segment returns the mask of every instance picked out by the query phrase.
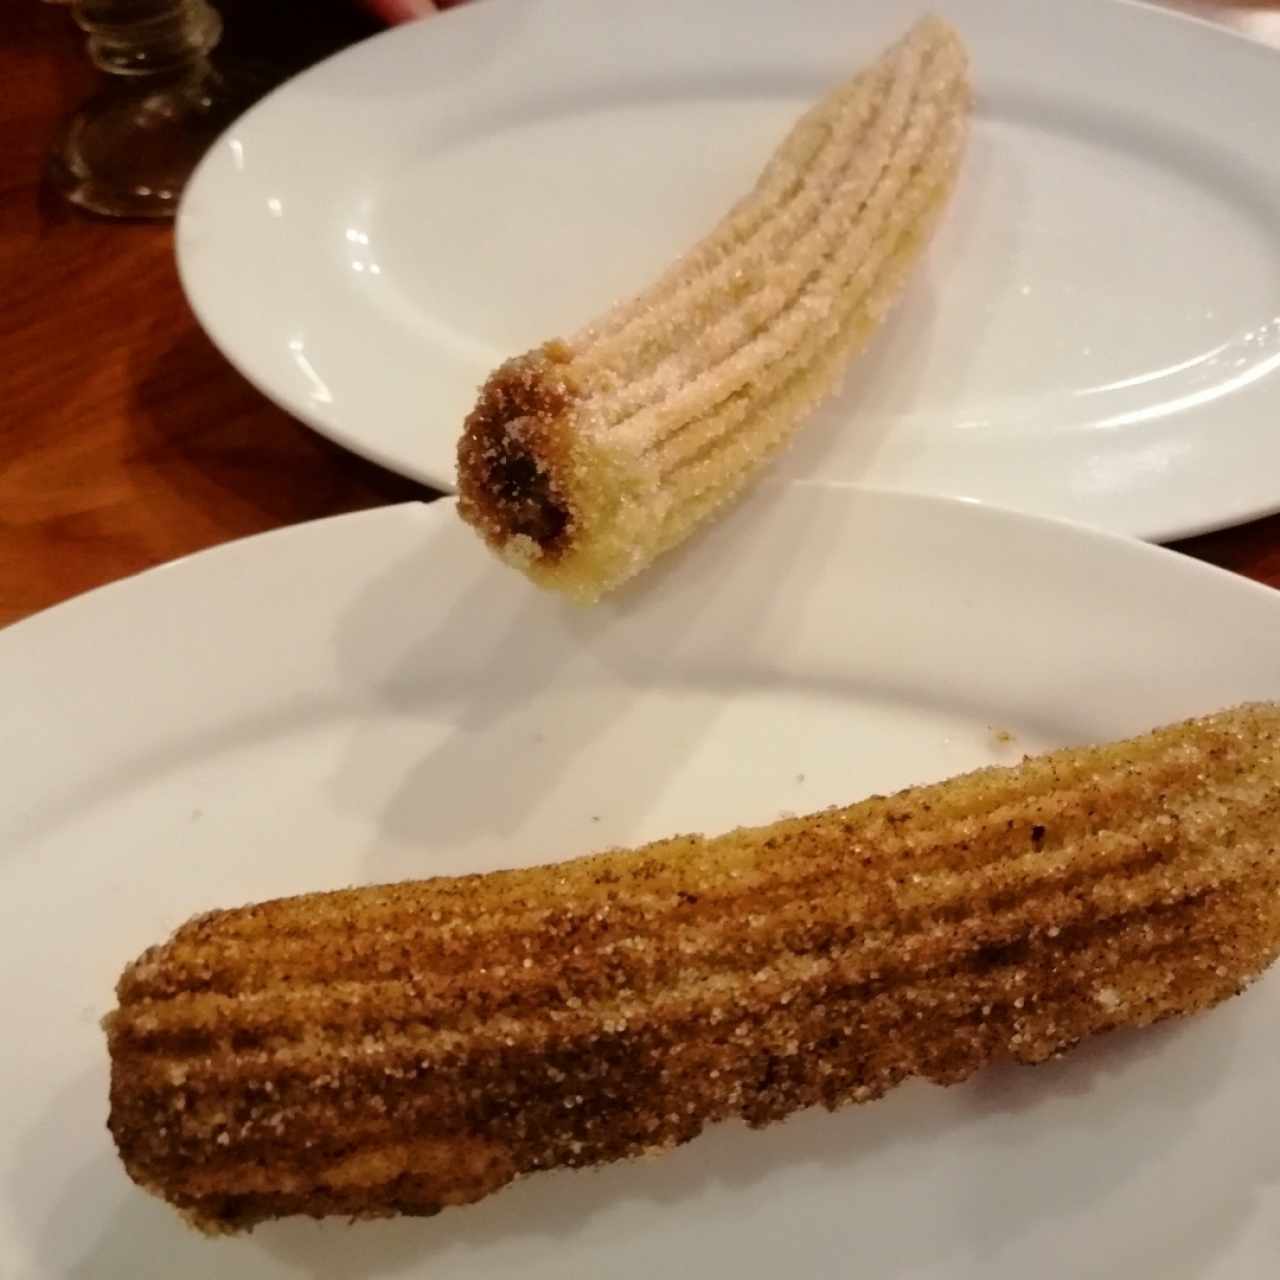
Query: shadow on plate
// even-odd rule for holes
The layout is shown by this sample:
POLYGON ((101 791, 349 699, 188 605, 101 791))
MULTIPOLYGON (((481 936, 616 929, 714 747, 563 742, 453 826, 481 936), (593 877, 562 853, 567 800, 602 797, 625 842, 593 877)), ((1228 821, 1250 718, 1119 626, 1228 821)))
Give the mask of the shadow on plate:
MULTIPOLYGON (((669 697, 662 735, 671 748, 658 763, 631 771, 608 816, 608 829, 622 831, 641 821, 668 780, 682 770, 721 709, 720 699, 672 696, 687 682, 691 692, 758 685, 778 678, 779 634, 793 625, 811 585, 786 572, 786 555, 820 554, 804 543, 811 525, 803 516, 788 523, 793 539, 786 549, 773 549, 771 562, 735 563, 732 543, 717 550, 715 540, 750 533, 749 522, 769 516, 769 496, 752 493, 726 521, 667 556, 628 588, 592 607, 582 607, 531 586, 516 572, 497 568, 468 529, 433 525, 417 548, 372 582, 340 622, 335 645, 345 684, 393 713, 392 721, 419 719, 434 743, 388 792, 378 743, 390 720, 378 713, 356 727, 332 788, 340 807, 367 812, 382 795, 378 839, 370 850, 369 882, 432 873, 431 848, 458 849, 479 841, 507 845, 560 784, 585 823, 597 810, 598 799, 574 781, 605 735, 619 731, 656 685, 669 697), (689 557, 704 558, 716 571, 691 574, 689 557), (734 580, 745 571, 759 576, 746 591, 734 580), (734 636, 733 661, 725 660, 725 635, 734 636), (459 574, 452 570, 468 555, 475 567, 459 574)), ((522 861, 588 851, 581 849, 522 850, 522 861)))

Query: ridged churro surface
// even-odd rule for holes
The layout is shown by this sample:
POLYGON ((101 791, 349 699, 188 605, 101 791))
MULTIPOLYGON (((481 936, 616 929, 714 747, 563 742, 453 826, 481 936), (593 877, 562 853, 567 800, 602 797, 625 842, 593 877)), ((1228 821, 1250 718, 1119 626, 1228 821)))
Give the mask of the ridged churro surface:
POLYGON ((620 304, 574 337, 551 342, 500 367, 489 379, 464 427, 458 453, 459 511, 505 559, 546 585, 589 600, 627 580, 685 537, 742 489, 826 394, 895 300, 950 191, 963 149, 968 114, 967 59, 957 35, 939 19, 925 19, 869 69, 828 95, 802 118, 775 152, 754 188, 708 237, 638 297, 620 304))
POLYGON ((479 1198, 517 1176, 558 1166, 584 1166, 669 1148, 732 1116, 760 1126, 808 1106, 870 1101, 912 1075, 951 1084, 995 1060, 1039 1063, 1094 1033, 1199 1011, 1243 989, 1280 951, 1280 706, 1258 704, 1110 746, 1071 750, 717 838, 687 836, 539 868, 310 895, 198 917, 126 969, 107 1026, 112 1064, 110 1127, 129 1174, 208 1230, 235 1230, 281 1214, 419 1215, 479 1198))

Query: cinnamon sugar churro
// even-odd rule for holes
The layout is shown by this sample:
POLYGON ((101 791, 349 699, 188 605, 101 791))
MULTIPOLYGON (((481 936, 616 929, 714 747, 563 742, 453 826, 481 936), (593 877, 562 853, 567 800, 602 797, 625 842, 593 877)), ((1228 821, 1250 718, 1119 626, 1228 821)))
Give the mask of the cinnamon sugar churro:
POLYGON ((519 1176, 559 1166, 585 1166, 670 1148, 733 1116, 761 1126, 805 1107, 871 1101, 912 1075, 949 1085, 996 1060, 1039 1063, 1096 1033, 1201 1011, 1242 990, 1280 951, 1280 705, 1242 707, 1109 746, 1071 750, 709 840, 695 835, 538 868, 304 896, 198 917, 126 968, 107 1027, 112 1066, 110 1127, 130 1176, 210 1231, 238 1230, 277 1215, 418 1215, 480 1198, 519 1176))
POLYGON ((543 584, 588 601, 623 583, 719 511, 784 444, 810 410, 835 387, 849 358, 861 347, 895 300, 942 210, 960 163, 968 117, 967 57, 957 36, 942 20, 925 19, 871 67, 812 107, 775 152, 754 188, 707 237, 653 285, 568 339, 552 341, 499 367, 490 377, 465 425, 458 451, 459 512, 505 560, 543 584))

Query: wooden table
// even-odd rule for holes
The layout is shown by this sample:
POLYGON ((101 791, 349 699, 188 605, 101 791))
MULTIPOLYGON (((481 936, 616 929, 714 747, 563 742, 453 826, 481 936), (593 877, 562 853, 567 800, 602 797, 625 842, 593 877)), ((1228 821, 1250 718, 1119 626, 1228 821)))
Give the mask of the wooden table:
MULTIPOLYGON (((267 401, 230 368, 198 329, 179 291, 169 226, 101 222, 74 213, 43 187, 40 173, 58 123, 94 83, 79 40, 64 11, 31 0, 4 0, 0 23, 0 334, 0 626, 99 584, 222 541, 308 519, 380 504, 431 496, 431 492, 331 446, 267 401)), ((299 65, 373 30, 347 0, 307 0, 307 47, 297 47, 297 6, 286 0, 222 0, 231 45, 299 65)), ((1180 544, 1185 551, 1280 588, 1280 517, 1180 544)), ((1209 6, 1189 0, 1182 7, 1206 10, 1280 43, 1280 5, 1209 6)))

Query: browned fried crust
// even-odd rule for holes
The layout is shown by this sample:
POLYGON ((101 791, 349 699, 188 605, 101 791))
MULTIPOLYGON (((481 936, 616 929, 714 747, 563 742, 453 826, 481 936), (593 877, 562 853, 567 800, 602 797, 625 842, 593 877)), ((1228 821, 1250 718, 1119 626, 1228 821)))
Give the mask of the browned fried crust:
POLYGON ((553 866, 285 899, 196 919, 126 969, 107 1026, 112 1064, 110 1127, 129 1173, 208 1230, 234 1230, 277 1215, 425 1213, 478 1198, 528 1171, 610 1161, 687 1142, 709 1123, 736 1116, 761 1126, 803 1107, 869 1101, 911 1075, 951 1084, 994 1060, 1038 1063, 1094 1033, 1199 1011, 1241 990, 1280 950, 1280 707, 1256 705, 1107 747, 1069 751, 715 839, 687 836, 553 866))

